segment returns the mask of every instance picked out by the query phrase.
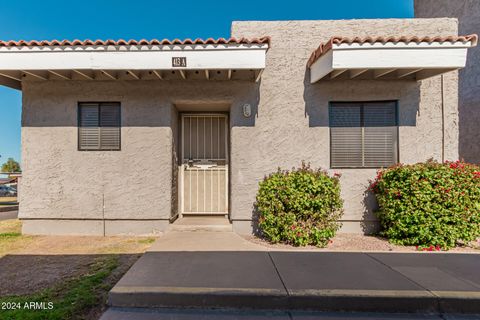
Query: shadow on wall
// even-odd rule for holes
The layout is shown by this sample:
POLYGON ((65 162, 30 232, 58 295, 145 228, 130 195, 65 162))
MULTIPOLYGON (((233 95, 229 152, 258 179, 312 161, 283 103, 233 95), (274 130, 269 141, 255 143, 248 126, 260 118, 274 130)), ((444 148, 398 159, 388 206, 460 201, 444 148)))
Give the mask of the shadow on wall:
MULTIPOLYGON (((254 126, 258 110, 260 82, 255 82, 238 80, 228 81, 216 81, 190 80, 182 81, 171 80, 162 82, 154 81, 144 81, 140 82, 128 81, 89 83, 82 82, 82 86, 76 85, 74 80, 68 83, 54 81, 37 84, 33 87, 26 88, 23 102, 22 127, 77 127, 78 123, 77 107, 79 102, 120 102, 122 127, 171 127, 175 115, 172 111, 172 106, 178 103, 200 106, 208 106, 213 103, 225 103, 230 106, 231 126, 254 126), (251 104, 251 116, 247 118, 243 116, 243 104, 251 104)), ((196 111, 213 111, 197 109, 196 111)))
MULTIPOLYGON (((230 110, 230 130, 234 127, 254 127, 259 114, 259 106, 261 98, 260 89, 262 78, 257 82, 252 84, 249 90, 245 90, 247 91, 232 103, 230 110), (250 116, 246 117, 244 113, 244 107, 247 103, 250 107, 250 116)), ((258 226, 258 221, 259 215, 257 207, 254 202, 252 212, 252 218, 251 222, 254 235, 260 235, 260 230, 258 226)), ((230 186, 228 195, 229 203, 229 208, 232 208, 232 189, 230 186)), ((232 170, 229 170, 229 178, 232 182, 232 170)), ((231 139, 231 130, 230 135, 229 139, 231 139)), ((231 147, 229 152, 232 152, 231 147)), ((229 146, 232 146, 231 142, 229 146)), ((256 146, 250 146, 254 148, 256 146)))
POLYGON ((259 225, 260 212, 256 202, 255 202, 253 206, 254 207, 252 217, 252 234, 258 237, 262 237, 262 231, 259 225))
POLYGON ((235 98, 230 108, 230 127, 251 127, 255 126, 255 121, 258 116, 259 111, 260 95, 260 91, 261 79, 255 83, 251 83, 242 94, 235 98), (250 105, 250 116, 245 116, 244 111, 244 106, 250 105))
MULTIPOLYGON (((380 227, 377 219, 375 213, 379 208, 376 198, 373 192, 367 189, 364 193, 363 204, 363 212, 360 224, 363 234, 374 234, 378 232, 380 227)), ((258 237, 262 237, 262 232, 259 226, 259 221, 260 213, 255 203, 254 202, 254 207, 253 212, 251 226, 252 224, 253 235, 258 237)))
POLYGON ((420 82, 409 80, 403 80, 399 81, 391 80, 321 80, 313 84, 310 83, 310 72, 308 68, 305 73, 304 82, 304 87, 305 117, 308 117, 310 127, 329 127, 328 110, 330 102, 339 101, 373 101, 398 100, 399 112, 399 126, 416 126, 417 115, 420 115, 420 82))
MULTIPOLYGON (((336 101, 373 101, 398 100, 398 123, 400 127, 405 126, 417 126, 417 117, 420 116, 421 95, 420 88, 421 83, 413 80, 322 80, 313 84, 310 83, 310 70, 307 68, 304 79, 304 89, 305 117, 308 117, 310 127, 329 127, 329 103, 336 101)), ((379 208, 374 194, 370 191, 364 189, 362 204, 362 220, 361 225, 363 233, 370 233, 378 231, 378 225, 376 222, 376 216, 374 212, 379 208)), ((324 153, 329 154, 329 146, 327 145, 323 151, 324 153)), ((403 150, 399 150, 401 155, 403 150)), ((355 169, 360 171, 364 169, 355 169)), ((363 192, 359 190, 357 192, 363 192)))
POLYGON ((379 230, 379 225, 376 219, 376 215, 375 213, 379 208, 375 195, 371 190, 367 189, 364 193, 363 204, 363 211, 362 220, 360 224, 364 234, 368 234, 377 233, 379 230))
MULTIPOLYGON (((178 166, 182 165, 181 152, 181 118, 180 113, 197 113, 201 112, 222 113, 229 113, 229 133, 228 140, 231 140, 231 131, 233 127, 254 127, 258 113, 258 108, 260 101, 260 91, 261 79, 259 82, 233 81, 226 83, 215 82, 213 85, 222 88, 223 93, 216 93, 206 94, 208 86, 212 87, 212 82, 197 83, 205 86, 205 90, 202 95, 184 96, 178 99, 174 99, 173 105, 175 106, 173 112, 175 119, 174 124, 172 128, 174 140, 174 148, 173 163, 177 164, 174 168, 173 176, 175 180, 178 175, 178 166), (244 106, 249 105, 250 116, 244 116, 244 106), (233 88, 228 87, 233 85, 233 88)), ((174 197, 174 203, 178 206, 178 198, 179 194, 177 181, 173 181, 174 197)), ((178 208, 173 209, 172 217, 177 215, 178 208)), ((231 188, 229 188, 229 202, 232 199, 231 188)), ((229 170, 229 179, 231 182, 231 170, 229 170)), ((232 143, 229 143, 231 152, 232 143)), ((229 206, 231 209, 231 202, 229 206)))
POLYGON ((478 124, 480 120, 480 46, 469 50, 468 54, 467 65, 465 69, 460 70, 459 77, 458 111, 459 113, 459 158, 471 163, 480 164, 480 147, 478 143, 478 138, 480 135, 480 127, 478 124), (475 56, 479 63, 473 63, 469 56, 475 56), (476 83, 472 84, 472 79, 477 79, 476 83))

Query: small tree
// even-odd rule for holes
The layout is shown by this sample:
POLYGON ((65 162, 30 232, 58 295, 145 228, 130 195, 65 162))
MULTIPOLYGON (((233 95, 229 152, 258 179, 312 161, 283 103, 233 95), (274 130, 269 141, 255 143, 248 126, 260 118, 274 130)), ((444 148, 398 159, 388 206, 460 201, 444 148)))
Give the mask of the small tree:
POLYGON ((7 162, 4 163, 1 168, 1 172, 21 172, 20 164, 12 158, 8 158, 7 162))

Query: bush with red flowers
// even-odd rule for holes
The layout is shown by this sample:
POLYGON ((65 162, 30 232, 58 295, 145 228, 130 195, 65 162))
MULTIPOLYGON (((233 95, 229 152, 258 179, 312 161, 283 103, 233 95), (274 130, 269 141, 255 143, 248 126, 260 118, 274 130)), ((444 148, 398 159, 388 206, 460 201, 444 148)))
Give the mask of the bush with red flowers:
POLYGON ((312 169, 303 162, 301 167, 292 171, 280 170, 266 177, 260 184, 256 204, 259 214, 259 227, 262 234, 266 239, 273 243, 281 242, 298 246, 312 245, 319 246, 326 246, 340 226, 339 219, 342 213, 343 204, 340 195, 339 173, 331 177, 325 171, 312 169))
POLYGON ((398 165, 378 172, 377 176, 371 183, 370 188, 375 194, 379 204, 380 210, 376 213, 380 221, 382 230, 381 234, 389 239, 393 243, 405 245, 416 245, 422 247, 448 249, 460 244, 466 244, 480 237, 480 167, 475 165, 458 161, 441 163, 430 161, 411 165, 398 165))

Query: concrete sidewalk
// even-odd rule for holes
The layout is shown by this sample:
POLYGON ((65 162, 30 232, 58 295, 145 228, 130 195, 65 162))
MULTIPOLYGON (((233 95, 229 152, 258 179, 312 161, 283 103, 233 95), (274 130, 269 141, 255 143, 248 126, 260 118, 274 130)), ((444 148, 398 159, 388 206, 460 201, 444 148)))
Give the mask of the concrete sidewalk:
POLYGON ((251 243, 231 232, 199 233, 193 238, 189 234, 171 232, 160 238, 147 253, 143 255, 110 292, 109 302, 112 307, 160 308, 230 308, 237 309, 381 312, 456 313, 480 313, 480 254, 408 253, 347 253, 295 251, 268 251, 263 247, 251 243))

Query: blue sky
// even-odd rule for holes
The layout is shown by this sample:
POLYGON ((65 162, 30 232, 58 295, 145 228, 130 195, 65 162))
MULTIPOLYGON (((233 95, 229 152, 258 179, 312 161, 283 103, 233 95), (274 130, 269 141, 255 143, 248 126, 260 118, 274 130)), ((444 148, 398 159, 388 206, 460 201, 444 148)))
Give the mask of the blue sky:
MULTIPOLYGON (((113 1, 65 0, 60 1, 46 0, 40 1, 26 0, 22 1, 0 1, 0 39, 5 40, 34 39, 39 40, 87 38, 94 39, 191 38, 229 37, 231 20, 297 20, 375 18, 407 18, 413 16, 413 0, 350 0, 278 1, 244 0, 240 1, 212 0, 201 1, 197 0, 135 1, 117 0, 113 1)), ((21 92, 0 86, 0 164, 9 157, 20 158, 21 92)))

